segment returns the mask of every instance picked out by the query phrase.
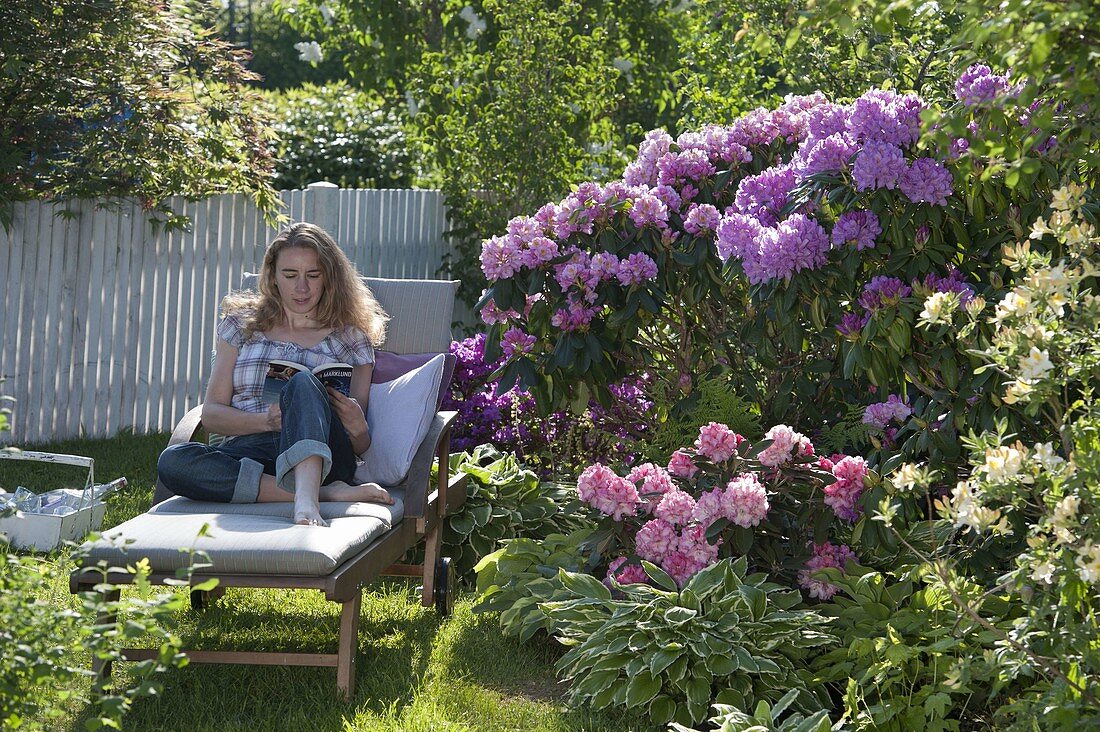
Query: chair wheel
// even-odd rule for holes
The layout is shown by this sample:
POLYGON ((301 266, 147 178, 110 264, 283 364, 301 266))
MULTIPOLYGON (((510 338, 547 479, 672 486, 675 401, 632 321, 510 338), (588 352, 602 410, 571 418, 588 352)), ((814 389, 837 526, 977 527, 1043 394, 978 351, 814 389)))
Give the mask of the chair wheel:
POLYGON ((455 602, 456 582, 450 557, 441 557, 436 565, 434 592, 434 601, 436 610, 440 617, 446 618, 452 614, 455 602))

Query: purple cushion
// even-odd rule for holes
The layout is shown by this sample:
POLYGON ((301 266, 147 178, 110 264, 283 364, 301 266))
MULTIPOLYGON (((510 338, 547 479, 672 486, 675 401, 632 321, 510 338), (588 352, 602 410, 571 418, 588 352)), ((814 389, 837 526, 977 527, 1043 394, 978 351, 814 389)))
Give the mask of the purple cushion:
MULTIPOLYGON (((398 354, 388 351, 376 350, 374 368, 372 374, 372 383, 383 383, 391 381, 413 370, 422 366, 439 354, 435 353, 405 354, 398 354)), ((457 360, 453 354, 446 353, 437 405, 437 410, 441 405, 444 397, 449 391, 449 387, 457 360)))

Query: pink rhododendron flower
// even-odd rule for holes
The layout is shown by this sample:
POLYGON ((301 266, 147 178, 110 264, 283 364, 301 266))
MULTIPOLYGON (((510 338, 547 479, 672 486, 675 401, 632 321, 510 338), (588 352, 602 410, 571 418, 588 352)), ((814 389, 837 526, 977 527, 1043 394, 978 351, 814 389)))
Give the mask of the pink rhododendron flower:
POLYGON ((655 278, 658 273, 657 265, 648 255, 639 252, 630 255, 619 262, 616 277, 625 286, 636 284, 655 278))
POLYGON ((482 252, 480 258, 482 270, 488 280, 492 281, 511 278, 518 270, 521 265, 521 259, 520 250, 515 241, 509 236, 495 236, 485 241, 482 246, 482 252))
POLYGON ((675 550, 668 553, 659 566, 681 587, 696 573, 706 566, 680 550, 675 550))
POLYGON ((619 557, 610 563, 605 583, 610 587, 612 578, 621 585, 637 583, 648 583, 649 578, 644 569, 636 562, 623 566, 627 561, 627 557, 619 557))
POLYGON ((581 499, 615 520, 620 521, 624 518, 635 514, 640 500, 634 484, 618 476, 610 469, 597 462, 583 471, 578 480, 578 494, 581 499))
POLYGON ((687 479, 691 479, 699 470, 691 456, 684 452, 678 450, 672 454, 667 468, 669 473, 675 476, 687 479))
POLYGON ((696 507, 696 503, 693 497, 687 493, 678 489, 674 489, 664 494, 654 511, 656 517, 667 521, 675 526, 683 526, 691 521, 696 507))
POLYGON ((637 486, 641 498, 646 501, 648 510, 653 511, 666 493, 676 489, 669 472, 663 468, 652 463, 644 463, 633 468, 625 478, 637 486))
POLYGON ((709 527, 717 518, 725 516, 725 494, 723 489, 716 488, 704 493, 697 499, 693 517, 701 527, 709 527))
POLYGON ((854 552, 846 545, 834 545, 828 542, 822 545, 813 544, 813 556, 805 563, 805 569, 799 571, 798 578, 800 585, 807 590, 810 596, 819 599, 828 600, 840 589, 836 586, 826 581, 813 578, 812 573, 816 570, 824 568, 833 567, 843 570, 848 561, 858 561, 854 552))
POLYGON ((773 427, 766 433, 765 438, 773 442, 759 454, 758 459, 762 464, 768 467, 777 467, 787 463, 794 455, 805 456, 813 454, 813 447, 808 438, 789 427, 781 424, 773 427))
POLYGON ((700 428, 700 433, 695 443, 697 452, 715 463, 722 463, 729 459, 734 453, 744 438, 730 430, 726 425, 714 422, 709 423, 700 428))
POLYGON ((495 300, 490 299, 480 312, 480 315, 484 323, 491 325, 498 323, 506 323, 510 320, 519 318, 519 313, 512 309, 500 310, 496 305, 495 300))
POLYGON ((861 457, 843 456, 832 466, 831 472, 838 480, 824 488, 824 502, 833 509, 837 516, 851 523, 857 519, 863 510, 858 501, 864 490, 864 479, 868 472, 866 461, 861 457))
POLYGON ((700 569, 709 566, 717 561, 721 539, 714 544, 708 542, 705 528, 699 525, 686 528, 682 531, 677 547, 679 551, 690 559, 700 569))
POLYGON ((663 519, 652 519, 642 526, 638 531, 635 537, 635 550, 640 557, 656 564, 660 564, 668 553, 677 547, 679 538, 673 526, 663 519))
POLYGON ((766 491, 755 474, 745 474, 736 477, 728 483, 722 497, 723 515, 731 522, 741 527, 748 528, 758 525, 765 516, 770 508, 766 491))

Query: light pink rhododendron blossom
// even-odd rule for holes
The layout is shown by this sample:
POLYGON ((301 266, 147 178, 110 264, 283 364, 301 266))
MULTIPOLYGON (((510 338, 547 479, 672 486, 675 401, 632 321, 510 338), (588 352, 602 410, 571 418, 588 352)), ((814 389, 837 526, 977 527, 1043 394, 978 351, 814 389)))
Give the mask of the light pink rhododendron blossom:
POLYGON ((832 567, 843 570, 848 561, 858 561, 854 552, 846 545, 835 545, 828 542, 821 545, 813 544, 813 556, 805 563, 805 569, 799 571, 798 578, 801 587, 807 590, 810 596, 818 599, 825 600, 831 599, 839 590, 837 586, 823 580, 815 579, 812 574, 816 570, 832 567))
POLYGON ((611 469, 598 463, 586 469, 578 478, 578 494, 580 499, 617 521, 621 521, 625 517, 635 515, 640 499, 635 485, 629 481, 616 475, 611 469))
POLYGON ((694 511, 696 507, 696 502, 692 496, 682 490, 676 489, 664 494, 654 511, 654 515, 658 518, 667 521, 675 526, 684 526, 692 520, 694 511))
POLYGON ((765 489, 755 474, 746 474, 738 476, 729 482, 722 496, 722 506, 723 516, 733 523, 744 528, 748 528, 758 525, 766 515, 770 507, 765 489))
POLYGON ((794 457, 810 456, 814 454, 813 447, 808 438, 785 425, 780 424, 773 427, 766 433, 765 439, 773 442, 758 455, 758 459, 762 465, 774 468, 786 464, 794 457))
POLYGON ((721 488, 716 488, 702 494, 696 501, 693 517, 701 526, 707 527, 716 519, 725 517, 725 491, 721 488))
POLYGON ((864 490, 864 480, 868 472, 866 461, 861 457, 833 455, 831 471, 837 480, 830 485, 824 487, 824 503, 831 507, 837 516, 850 523, 854 522, 863 511, 858 502, 864 490))
POLYGON ((671 455, 667 470, 672 475, 690 480, 699 470, 691 456, 685 452, 678 450, 671 455))
POLYGON ((652 519, 642 526, 638 531, 635 537, 635 548, 638 556, 656 564, 660 564, 668 553, 678 547, 679 537, 674 527, 668 522, 662 519, 652 519))
POLYGON ((650 580, 644 569, 637 562, 622 566, 628 562, 627 557, 620 557, 610 562, 605 584, 609 585, 612 578, 620 585, 638 583, 645 583, 650 580))
POLYGON ((714 422, 709 423, 700 428, 700 433, 695 443, 695 447, 699 454, 716 463, 723 463, 732 456, 744 438, 730 430, 726 425, 714 422))
POLYGON ((651 512, 658 504, 666 493, 675 489, 671 475, 663 468, 653 463, 644 463, 633 468, 625 479, 635 484, 641 497, 647 504, 647 509, 651 512))

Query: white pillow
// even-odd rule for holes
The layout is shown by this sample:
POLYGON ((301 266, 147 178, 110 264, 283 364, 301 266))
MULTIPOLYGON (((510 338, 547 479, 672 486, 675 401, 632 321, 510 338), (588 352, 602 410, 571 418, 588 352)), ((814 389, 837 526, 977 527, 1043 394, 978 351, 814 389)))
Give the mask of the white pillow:
POLYGON ((408 473, 414 456, 425 436, 435 415, 445 356, 441 354, 434 357, 422 366, 390 381, 372 385, 368 402, 367 421, 373 443, 361 457, 364 461, 358 467, 354 476, 359 483, 372 482, 387 486, 398 485, 408 473))

